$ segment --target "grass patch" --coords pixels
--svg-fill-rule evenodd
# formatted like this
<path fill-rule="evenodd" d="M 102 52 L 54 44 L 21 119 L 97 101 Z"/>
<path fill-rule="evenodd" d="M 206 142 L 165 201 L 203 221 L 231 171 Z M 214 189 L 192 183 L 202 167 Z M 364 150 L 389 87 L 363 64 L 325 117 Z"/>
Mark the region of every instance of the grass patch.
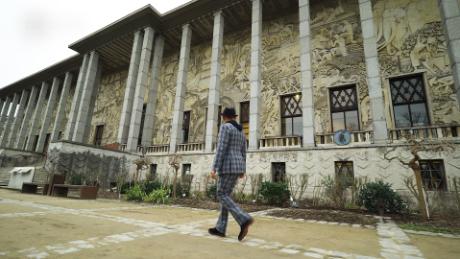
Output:
<path fill-rule="evenodd" d="M 460 229 L 452 228 L 448 228 L 435 226 L 429 225 L 423 225 L 408 223 L 401 223 L 403 224 L 399 224 L 399 227 L 403 229 L 417 231 L 424 231 L 436 233 L 453 234 L 460 234 Z"/>

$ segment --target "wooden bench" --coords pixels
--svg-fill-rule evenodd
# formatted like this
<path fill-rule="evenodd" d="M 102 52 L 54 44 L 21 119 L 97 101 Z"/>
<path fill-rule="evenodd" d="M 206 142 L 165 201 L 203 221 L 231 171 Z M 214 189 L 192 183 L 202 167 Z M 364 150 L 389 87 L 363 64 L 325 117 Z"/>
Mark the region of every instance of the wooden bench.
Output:
<path fill-rule="evenodd" d="M 39 183 L 28 182 L 24 182 L 22 186 L 21 192 L 24 193 L 28 193 L 46 195 L 48 192 L 49 184 Z"/>
<path fill-rule="evenodd" d="M 77 185 L 59 184 L 55 184 L 53 187 L 52 195 L 54 196 L 61 197 L 65 197 L 83 199 L 96 199 L 97 197 L 97 189 L 99 189 L 95 186 Z"/>
<path fill-rule="evenodd" d="M 51 193 L 52 189 L 55 184 L 63 184 L 65 180 L 65 178 L 63 175 L 53 174 L 50 178 L 48 183 L 27 182 L 24 182 L 21 191 L 23 193 L 28 193 L 46 195 L 51 195 Z"/>

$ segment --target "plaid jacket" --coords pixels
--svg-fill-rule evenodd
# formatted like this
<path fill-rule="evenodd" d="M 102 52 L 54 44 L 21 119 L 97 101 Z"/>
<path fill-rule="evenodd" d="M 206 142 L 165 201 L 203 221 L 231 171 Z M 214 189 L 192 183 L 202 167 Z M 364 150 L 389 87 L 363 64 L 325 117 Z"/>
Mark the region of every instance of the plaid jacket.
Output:
<path fill-rule="evenodd" d="M 217 145 L 216 152 L 212 168 L 217 171 L 219 175 L 224 174 L 241 174 L 246 172 L 246 140 L 244 134 L 236 128 L 230 123 L 225 123 L 221 125 Z"/>

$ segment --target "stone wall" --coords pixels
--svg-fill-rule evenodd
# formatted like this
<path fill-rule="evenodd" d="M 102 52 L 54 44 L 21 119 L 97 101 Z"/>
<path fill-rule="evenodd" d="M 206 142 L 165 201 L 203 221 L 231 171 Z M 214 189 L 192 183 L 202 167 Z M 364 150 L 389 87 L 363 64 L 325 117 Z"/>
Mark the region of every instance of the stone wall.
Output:
<path fill-rule="evenodd" d="M 383 78 L 382 83 L 385 99 L 385 109 L 388 120 L 388 127 L 393 128 L 392 109 L 388 94 L 389 85 L 388 77 L 417 72 L 424 72 L 433 124 L 460 123 L 460 118 L 447 51 L 436 0 L 375 0 L 373 4 L 381 70 Z M 352 0 L 339 1 L 313 1 L 311 7 L 312 59 L 316 132 L 332 132 L 329 102 L 329 88 L 353 84 L 357 86 L 360 125 L 362 130 L 372 130 L 372 119 L 370 109 L 358 1 Z M 280 135 L 280 95 L 300 92 L 299 67 L 298 13 L 263 22 L 262 46 L 263 66 L 262 73 L 261 137 Z M 250 26 L 242 30 L 229 34 L 224 34 L 221 77 L 221 106 L 234 106 L 239 113 L 239 103 L 249 100 L 250 46 Z M 211 46 L 209 41 L 191 47 L 184 111 L 191 111 L 189 142 L 204 142 L 206 112 L 209 82 Z M 127 70 L 103 76 L 95 108 L 90 143 L 94 137 L 94 127 L 99 124 L 105 124 L 103 144 L 115 142 L 126 81 Z M 176 85 L 179 50 L 166 54 L 162 62 L 154 123 L 153 144 L 169 144 Z"/>
<path fill-rule="evenodd" d="M 393 126 L 389 93 L 389 82 L 386 78 L 404 74 L 421 72 L 424 76 L 427 94 L 430 98 L 429 109 L 431 113 L 431 124 L 439 124 L 460 123 L 460 115 L 448 54 L 446 39 L 442 26 L 439 8 L 436 0 L 374 0 L 374 17 L 382 76 L 385 78 L 382 86 L 385 94 L 387 118 L 389 119 L 389 125 Z"/>
<path fill-rule="evenodd" d="M 138 156 L 116 151 L 107 150 L 71 142 L 64 141 L 52 143 L 49 148 L 46 165 L 48 172 L 65 175 L 67 183 L 70 183 L 72 178 L 79 178 L 83 180 L 82 184 L 92 184 L 96 181 L 104 187 L 108 187 L 111 182 L 116 182 L 117 176 L 124 174 L 128 177 L 133 174 L 136 169 L 133 161 L 139 158 Z"/>
<path fill-rule="evenodd" d="M 370 129 L 372 122 L 371 114 L 369 108 L 369 97 L 368 88 L 366 80 L 366 67 L 364 61 L 364 52 L 360 21 L 358 1 L 350 0 L 344 0 L 340 1 L 316 1 L 311 4 L 312 67 L 314 92 L 315 126 L 316 132 L 332 132 L 330 112 L 329 88 L 338 86 L 353 85 L 357 87 L 360 127 L 363 131 Z"/>
<path fill-rule="evenodd" d="M 92 144 L 94 140 L 95 129 L 97 125 L 104 125 L 104 128 L 102 141 L 102 145 L 109 144 L 117 142 L 117 137 L 119 124 L 123 102 L 127 76 L 127 70 L 108 74 L 102 76 L 101 83 L 98 90 L 91 123 L 91 131 L 88 143 Z"/>
<path fill-rule="evenodd" d="M 284 150 L 249 152 L 247 158 L 247 171 L 248 175 L 263 174 L 265 180 L 271 181 L 271 163 L 276 162 L 286 162 L 286 174 L 298 177 L 303 174 L 309 174 L 309 182 L 308 186 L 310 191 L 316 186 L 320 186 L 323 179 L 328 176 L 335 177 L 335 172 L 334 161 L 353 161 L 354 178 L 365 178 L 370 181 L 381 180 L 392 184 L 393 188 L 400 191 L 406 191 L 407 189 L 404 183 L 404 179 L 409 176 L 413 176 L 412 170 L 402 164 L 397 160 L 389 161 L 384 158 L 384 153 L 388 151 L 388 156 L 391 157 L 397 156 L 408 161 L 411 157 L 407 147 L 401 146 L 390 152 L 386 147 L 329 148 L 310 150 Z M 211 169 L 214 155 L 210 154 L 185 154 L 178 157 L 181 164 L 191 164 L 191 172 L 194 176 L 194 186 L 202 185 Z M 421 159 L 443 159 L 446 173 L 446 178 L 448 182 L 454 177 L 460 177 L 460 144 L 455 145 L 455 151 L 442 154 L 436 153 L 421 153 Z M 170 160 L 170 156 L 154 156 L 152 155 L 147 157 L 148 162 L 157 164 L 157 173 L 162 176 L 168 175 L 173 178 L 173 172 L 168 163 Z M 178 172 L 180 177 L 182 169 L 182 165 Z"/>
<path fill-rule="evenodd" d="M 173 53 L 166 55 L 163 59 L 160 71 L 156 110 L 154 119 L 153 142 L 155 144 L 169 144 L 170 140 L 170 133 L 171 129 L 173 112 L 176 89 L 176 83 L 179 57 L 179 53 Z"/>

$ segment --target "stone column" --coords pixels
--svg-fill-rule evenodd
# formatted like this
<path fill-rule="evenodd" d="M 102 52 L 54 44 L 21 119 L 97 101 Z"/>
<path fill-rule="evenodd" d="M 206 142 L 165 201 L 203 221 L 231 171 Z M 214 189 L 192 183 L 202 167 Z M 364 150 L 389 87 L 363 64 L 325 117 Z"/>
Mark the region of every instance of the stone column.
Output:
<path fill-rule="evenodd" d="M 144 35 L 138 74 L 136 82 L 136 86 L 133 103 L 132 112 L 129 128 L 127 147 L 127 150 L 133 152 L 137 151 L 138 142 L 142 115 L 144 102 L 145 90 L 147 86 L 148 82 L 148 78 L 152 53 L 154 35 L 155 31 L 150 27 L 144 28 Z"/>
<path fill-rule="evenodd" d="M 170 140 L 170 153 L 176 153 L 176 147 L 179 142 L 181 138 L 180 136 L 183 123 L 183 114 L 185 95 L 186 88 L 188 67 L 190 51 L 190 46 L 191 42 L 192 32 L 190 24 L 185 24 L 182 29 L 182 34 L 181 43 L 178 72 L 176 84 L 176 90 L 175 101 L 174 105 L 173 116 Z"/>
<path fill-rule="evenodd" d="M 10 109 L 11 101 L 11 97 L 9 96 L 7 96 L 4 104 L 3 105 L 2 113 L 0 115 L 0 137 L 3 132 L 4 128 L 5 130 L 5 125 L 8 114 L 8 110 Z"/>
<path fill-rule="evenodd" d="M 18 136 L 17 137 L 14 147 L 17 149 L 23 149 L 25 144 L 26 138 L 28 131 L 31 118 L 34 112 L 34 110 L 38 93 L 38 88 L 37 86 L 33 86 L 30 92 L 30 94 L 28 102 L 27 107 L 24 113 L 24 117 L 22 121 Z"/>
<path fill-rule="evenodd" d="M 310 11 L 309 0 L 299 0 L 299 35 L 300 45 L 300 63 L 302 99 L 301 106 L 302 104 L 303 138 L 303 146 L 306 147 L 315 145 L 315 135 L 314 120 L 315 114 L 313 96 L 313 86 L 311 64 L 311 45 L 310 22 Z"/>
<path fill-rule="evenodd" d="M 22 121 L 24 114 L 24 109 L 29 95 L 29 91 L 25 89 L 22 92 L 19 105 L 16 116 L 13 123 L 10 134 L 7 141 L 6 146 L 10 148 L 15 148 L 16 138 L 18 135 L 18 131 Z"/>
<path fill-rule="evenodd" d="M 96 80 L 98 71 L 99 55 L 96 51 L 91 51 L 89 60 L 82 92 L 81 94 L 81 98 L 73 136 L 72 141 L 76 142 L 85 143 L 86 141 L 85 136 L 89 130 L 88 119 L 88 114 L 93 112 L 91 108 L 92 106 L 91 101 L 94 93 L 95 85 Z"/>
<path fill-rule="evenodd" d="M 2 111 L 6 103 L 6 101 L 2 99 L 0 99 L 0 119 L 1 121 L 1 117 Z"/>
<path fill-rule="evenodd" d="M 38 153 L 42 153 L 44 150 L 45 142 L 51 119 L 55 106 L 59 88 L 61 80 L 57 77 L 54 77 L 51 89 L 48 100 L 46 109 L 44 112 L 44 118 L 43 116 L 41 127 L 37 144 L 35 151 Z"/>
<path fill-rule="evenodd" d="M 13 124 L 16 111 L 20 96 L 19 93 L 15 93 L 13 99 L 11 103 L 11 108 L 10 108 L 8 113 L 7 114 L 7 118 L 4 124 L 4 129 L 1 136 L 0 141 L 0 146 L 5 147 L 7 146 L 8 139 L 11 131 L 12 124 Z"/>
<path fill-rule="evenodd" d="M 460 1 L 454 0 L 439 0 L 439 5 L 441 12 L 442 18 L 442 22 L 444 26 L 445 32 L 449 53 L 452 71 L 453 73 L 455 85 L 457 96 L 458 105 L 460 106 L 460 28 Z"/>
<path fill-rule="evenodd" d="M 260 98 L 260 94 L 262 86 L 261 76 L 262 62 L 262 48 L 261 44 L 262 38 L 262 0 L 252 0 L 252 18 L 251 41 L 251 57 L 250 80 L 250 112 L 249 135 L 249 150 L 258 150 L 258 143 L 260 136 L 260 105 L 261 107 Z"/>
<path fill-rule="evenodd" d="M 220 61 L 223 42 L 224 24 L 224 19 L 221 9 L 214 14 L 214 20 L 213 39 L 212 44 L 211 67 L 210 82 L 208 96 L 207 123 L 206 123 L 205 152 L 213 152 L 213 145 L 216 140 L 218 131 L 217 128 L 219 114 L 220 94 L 220 81 L 221 65 Z"/>
<path fill-rule="evenodd" d="M 62 120 L 64 119 L 65 115 L 65 110 L 67 99 L 69 95 L 71 84 L 73 77 L 72 73 L 68 72 L 65 75 L 64 81 L 58 106 L 56 114 L 55 122 L 52 131 L 50 141 L 55 141 L 59 140 L 59 133 L 61 132 L 62 128 Z"/>
<path fill-rule="evenodd" d="M 131 55 L 130 63 L 127 80 L 123 104 L 120 121 L 117 140 L 121 144 L 126 144 L 128 137 L 130 123 L 132 110 L 134 96 L 140 61 L 143 40 L 143 36 L 142 31 L 138 31 L 134 33 L 134 37 Z"/>
<path fill-rule="evenodd" d="M 88 66 L 89 59 L 89 55 L 88 53 L 83 56 L 82 66 L 81 64 L 78 76 L 75 90 L 72 103 L 70 112 L 69 113 L 69 117 L 64 135 L 64 139 L 68 140 L 72 140 L 74 134 L 76 121 L 78 114 L 79 107 L 85 79 Z"/>
<path fill-rule="evenodd" d="M 37 101 L 30 126 L 28 134 L 28 139 L 27 141 L 25 150 L 28 151 L 33 151 L 34 145 L 35 135 L 38 134 L 38 129 L 39 125 L 42 115 L 43 111 L 43 107 L 48 90 L 49 86 L 48 83 L 44 82 L 43 81 L 40 91 L 39 97 Z"/>
<path fill-rule="evenodd" d="M 155 43 L 153 59 L 151 77 L 151 82 L 148 95 L 147 103 L 146 112 L 144 120 L 144 125 L 142 137 L 142 146 L 151 146 L 152 142 L 154 123 L 154 118 L 156 109 L 157 91 L 159 83 L 159 74 L 161 66 L 164 48 L 164 38 L 161 36 L 157 36 Z"/>
<path fill-rule="evenodd" d="M 367 78 L 369 93 L 372 116 L 373 120 L 374 140 L 377 143 L 386 142 L 388 134 L 386 119 L 384 109 L 384 101 L 381 83 L 380 69 L 379 65 L 377 47 L 376 36 L 374 26 L 371 0 L 359 0 L 359 4 L 361 24 L 364 47 L 364 53 L 366 64 Z"/>
<path fill-rule="evenodd" d="M 8 96 L 5 101 L 3 107 L 1 111 L 0 118 L 0 137 L 3 132 L 4 131 L 7 118 L 7 113 L 8 115 L 9 108 L 11 104 L 11 98 L 12 97 Z"/>

